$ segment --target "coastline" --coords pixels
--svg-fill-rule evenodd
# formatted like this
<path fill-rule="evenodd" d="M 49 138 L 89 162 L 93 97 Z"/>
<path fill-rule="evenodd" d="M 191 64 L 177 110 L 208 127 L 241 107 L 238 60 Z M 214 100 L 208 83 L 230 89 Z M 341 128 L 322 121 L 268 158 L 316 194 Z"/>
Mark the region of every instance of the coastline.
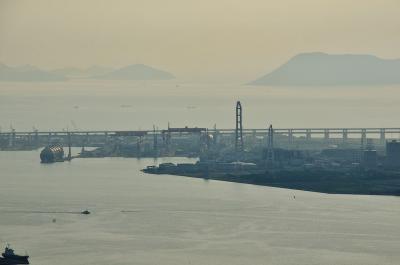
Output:
<path fill-rule="evenodd" d="M 164 174 L 195 178 L 199 178 L 207 180 L 214 180 L 255 185 L 306 191 L 331 194 L 375 195 L 396 196 L 400 196 L 400 174 L 395 172 L 375 171 L 357 171 L 341 172 L 330 170 L 321 169 L 317 170 L 282 170 L 259 172 L 173 172 L 171 171 L 157 172 L 145 169 L 142 172 L 153 174 L 164 175 Z"/>

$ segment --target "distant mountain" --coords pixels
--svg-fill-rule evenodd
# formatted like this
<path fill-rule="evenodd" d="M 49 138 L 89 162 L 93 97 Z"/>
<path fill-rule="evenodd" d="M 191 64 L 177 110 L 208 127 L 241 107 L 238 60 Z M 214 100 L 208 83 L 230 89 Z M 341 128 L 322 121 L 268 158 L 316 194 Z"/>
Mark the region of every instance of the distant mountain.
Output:
<path fill-rule="evenodd" d="M 388 60 L 369 55 L 353 55 L 349 54 L 339 55 L 331 55 L 323 53 L 304 53 L 291 58 L 288 62 L 271 72 L 250 83 L 253 85 L 298 86 L 325 86 L 348 85 L 373 85 L 400 84 L 400 59 Z"/>
<path fill-rule="evenodd" d="M 53 70 L 52 73 L 54 73 L 66 76 L 72 78 L 88 78 L 93 76 L 102 75 L 113 71 L 114 69 L 110 67 L 97 66 L 93 66 L 86 69 L 82 69 L 73 67 L 62 68 Z"/>
<path fill-rule="evenodd" d="M 135 65 L 130 65 L 108 73 L 101 75 L 96 75 L 92 77 L 96 79 L 121 80 L 165 80 L 174 79 L 175 77 L 170 73 L 160 70 L 141 64 L 133 64 Z"/>
<path fill-rule="evenodd" d="M 66 77 L 62 75 L 45 71 L 33 66 L 27 65 L 26 66 L 12 67 L 2 64 L 0 64 L 0 81 L 20 81 L 25 82 L 46 81 L 62 81 L 66 80 Z"/>

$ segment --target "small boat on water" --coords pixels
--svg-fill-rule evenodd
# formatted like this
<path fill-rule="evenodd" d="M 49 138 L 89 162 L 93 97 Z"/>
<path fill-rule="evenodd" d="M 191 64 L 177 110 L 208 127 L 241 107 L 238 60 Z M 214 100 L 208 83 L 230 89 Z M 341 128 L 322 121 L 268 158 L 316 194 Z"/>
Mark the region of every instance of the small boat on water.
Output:
<path fill-rule="evenodd" d="M 29 264 L 29 256 L 27 255 L 19 255 L 15 254 L 14 250 L 11 248 L 9 244 L 7 244 L 1 258 L 0 259 L 0 264 L 9 265 L 28 264 Z"/>
<path fill-rule="evenodd" d="M 87 210 L 82 211 L 81 214 L 86 215 L 90 214 L 90 211 L 86 209 Z"/>

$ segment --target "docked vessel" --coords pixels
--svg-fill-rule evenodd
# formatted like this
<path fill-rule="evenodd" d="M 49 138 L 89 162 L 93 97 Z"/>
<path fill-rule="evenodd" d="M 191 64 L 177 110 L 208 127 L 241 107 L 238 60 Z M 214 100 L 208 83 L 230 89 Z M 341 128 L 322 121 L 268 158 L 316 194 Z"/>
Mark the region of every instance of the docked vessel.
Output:
<path fill-rule="evenodd" d="M 42 163 L 46 163 L 63 162 L 64 160 L 64 151 L 62 146 L 58 144 L 54 144 L 46 147 L 42 150 L 40 154 L 40 158 Z"/>
<path fill-rule="evenodd" d="M 25 264 L 29 264 L 29 256 L 27 255 L 19 255 L 15 254 L 14 250 L 11 248 L 9 244 L 7 244 L 3 253 L 2 254 L 2 258 L 0 258 L 0 264 L 11 265 Z"/>

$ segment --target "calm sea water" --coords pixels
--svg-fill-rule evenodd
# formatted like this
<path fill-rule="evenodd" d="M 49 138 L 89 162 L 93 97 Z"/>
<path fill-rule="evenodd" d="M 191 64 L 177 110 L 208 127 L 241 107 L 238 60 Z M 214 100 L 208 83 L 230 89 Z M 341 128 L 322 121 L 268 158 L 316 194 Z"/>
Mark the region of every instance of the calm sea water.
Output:
<path fill-rule="evenodd" d="M 271 123 L 277 127 L 398 127 L 398 104 L 400 97 L 400 87 L 323 87 L 313 88 L 257 87 L 241 85 L 205 85 L 180 83 L 176 81 L 164 83 L 97 81 L 73 81 L 59 83 L 0 83 L 0 125 L 3 131 L 9 131 L 10 125 L 19 130 L 32 130 L 33 125 L 40 130 L 81 129 L 150 129 L 154 124 L 161 128 L 166 128 L 169 121 L 173 127 L 187 126 L 212 127 L 216 124 L 220 128 L 234 128 L 235 124 L 234 108 L 236 100 L 242 101 L 245 128 L 264 128 Z"/>
<path fill-rule="evenodd" d="M 39 164 L 39 151 L 23 152 L 0 152 L 0 241 L 10 242 L 21 252 L 28 251 L 33 265 L 140 264 L 232 264 L 236 265 L 251 264 L 349 264 L 353 265 L 400 264 L 400 199 L 395 197 L 373 196 L 330 195 L 282 189 L 164 175 L 147 175 L 139 171 L 142 167 L 163 161 L 180 161 L 193 162 L 193 159 L 167 159 L 161 160 L 116 158 L 94 159 L 77 159 L 73 161 L 48 165 Z M 93 213 L 87 216 L 71 213 L 88 208 Z"/>
<path fill-rule="evenodd" d="M 33 265 L 186 264 L 228 264 L 232 265 L 255 264 L 303 264 L 396 265 L 400 263 L 400 199 L 396 197 L 370 196 L 332 195 L 172 176 L 147 175 L 140 172 L 142 167 L 162 162 L 195 162 L 193 159 L 138 160 L 125 158 L 77 159 L 69 162 L 44 165 L 39 163 L 39 151 L 24 152 L 0 152 L 0 242 L 11 242 L 19 252 L 29 251 Z M 245 116 L 244 125 L 248 127 L 262 127 L 271 122 L 277 127 L 362 126 L 398 126 L 398 102 L 400 87 L 366 88 L 268 88 L 241 86 L 112 82 L 75 81 L 66 83 L 24 84 L 4 83 L 0 84 L 0 126 L 7 131 L 11 123 L 17 130 L 28 130 L 35 126 L 40 129 L 148 129 L 154 124 L 165 128 L 169 120 L 172 126 L 203 126 L 234 127 L 234 103 L 238 98 L 242 101 Z M 93 212 L 87 216 L 72 213 L 87 209 Z"/>

